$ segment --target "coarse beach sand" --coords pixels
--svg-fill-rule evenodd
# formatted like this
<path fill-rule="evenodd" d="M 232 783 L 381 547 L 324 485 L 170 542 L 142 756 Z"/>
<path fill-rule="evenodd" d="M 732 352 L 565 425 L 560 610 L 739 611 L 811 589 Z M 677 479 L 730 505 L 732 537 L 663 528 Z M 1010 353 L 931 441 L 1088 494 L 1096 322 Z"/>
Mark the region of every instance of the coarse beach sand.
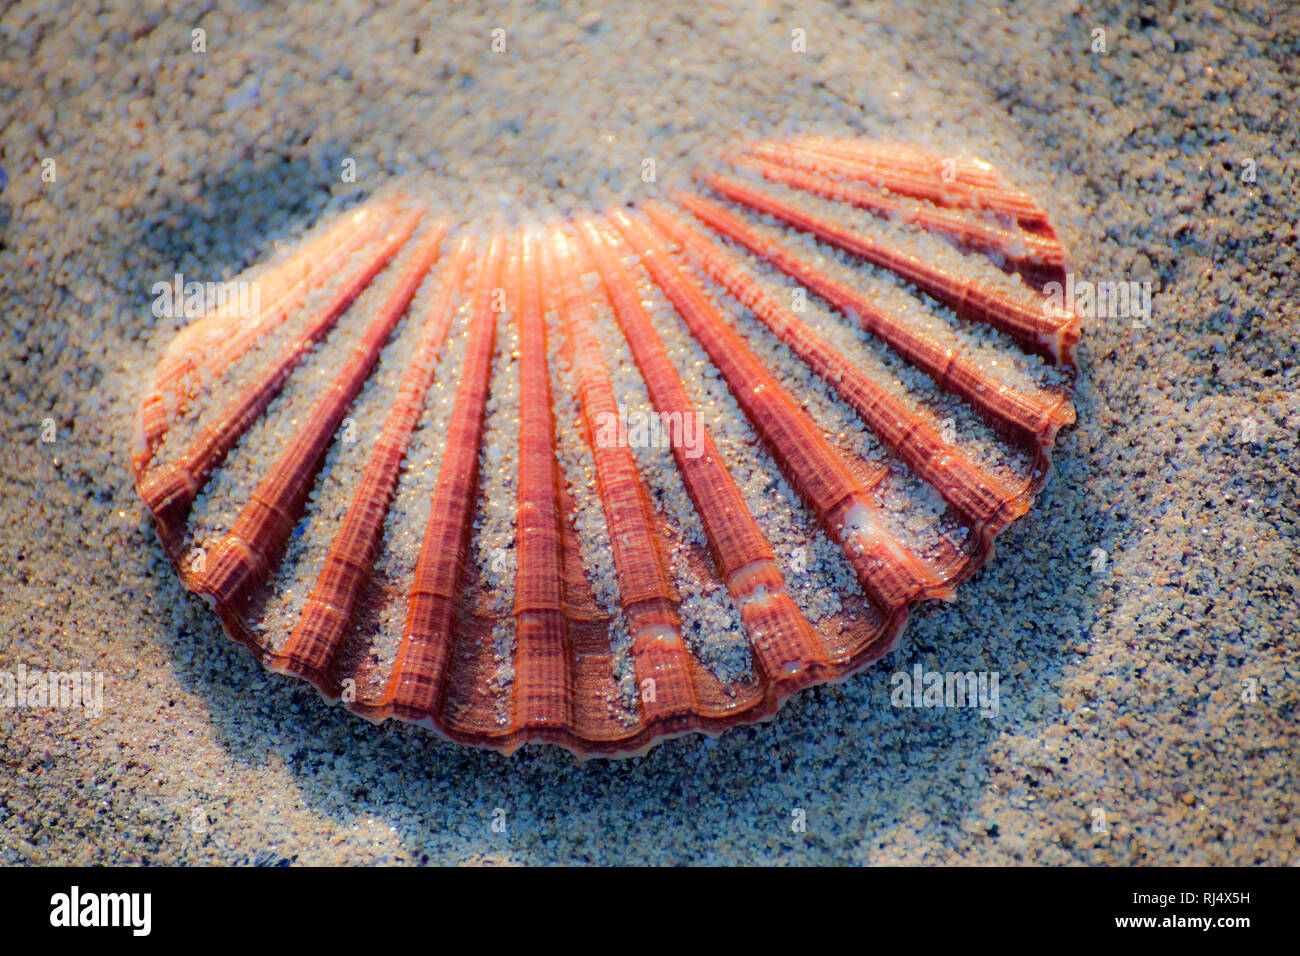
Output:
<path fill-rule="evenodd" d="M 115 3 L 14 2 L 0 16 L 0 430 L 0 672 L 80 670 L 104 675 L 104 709 L 0 708 L 0 863 L 978 863 L 1300 863 L 1297 563 L 1300 384 L 1297 380 L 1297 80 L 1300 76 L 1300 9 L 1293 4 L 964 3 L 723 4 Z M 308 685 L 266 673 L 177 582 L 132 485 L 127 458 L 138 400 L 161 349 L 182 323 L 151 314 L 151 287 L 176 273 L 222 279 L 398 176 L 428 171 L 444 203 L 485 218 L 508 208 L 575 211 L 642 195 L 641 159 L 653 154 L 663 182 L 682 184 L 709 149 L 733 136 L 808 133 L 879 136 L 984 157 L 1042 201 L 1060 230 L 1080 279 L 1151 282 L 1151 319 L 1086 318 L 1077 391 L 1079 425 L 1061 436 L 1055 476 L 1030 512 L 999 540 L 998 556 L 946 604 L 918 608 L 896 652 L 844 683 L 798 694 L 769 723 L 664 742 L 642 758 L 581 763 L 553 747 L 528 747 L 512 757 L 458 747 L 408 725 L 373 726 L 323 702 Z M 890 706 L 891 675 L 921 669 L 998 672 L 999 713 Z"/>

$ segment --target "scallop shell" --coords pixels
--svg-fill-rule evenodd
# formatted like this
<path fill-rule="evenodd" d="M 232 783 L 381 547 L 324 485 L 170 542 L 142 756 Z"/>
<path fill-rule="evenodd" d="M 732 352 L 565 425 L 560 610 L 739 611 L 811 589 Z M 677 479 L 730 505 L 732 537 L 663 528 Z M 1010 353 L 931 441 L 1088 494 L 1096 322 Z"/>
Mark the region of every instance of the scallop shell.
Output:
<path fill-rule="evenodd" d="M 994 537 L 1025 512 L 1048 476 L 1055 433 L 1075 419 L 1070 394 L 1078 319 L 1042 291 L 1064 278 L 1065 254 L 1041 207 L 985 163 L 892 144 L 815 138 L 741 145 L 700 178 L 701 194 L 681 192 L 590 218 L 493 231 L 449 223 L 403 194 L 371 200 L 240 278 L 257 298 L 231 297 L 172 340 L 143 399 L 131 462 L 160 539 L 187 587 L 207 597 L 229 633 L 273 670 L 298 676 L 372 721 L 393 717 L 431 727 L 455 741 L 510 751 L 524 742 L 553 742 L 582 755 L 640 753 L 662 738 L 765 719 L 795 690 L 847 676 L 893 647 L 915 601 L 947 597 L 992 554 Z"/>

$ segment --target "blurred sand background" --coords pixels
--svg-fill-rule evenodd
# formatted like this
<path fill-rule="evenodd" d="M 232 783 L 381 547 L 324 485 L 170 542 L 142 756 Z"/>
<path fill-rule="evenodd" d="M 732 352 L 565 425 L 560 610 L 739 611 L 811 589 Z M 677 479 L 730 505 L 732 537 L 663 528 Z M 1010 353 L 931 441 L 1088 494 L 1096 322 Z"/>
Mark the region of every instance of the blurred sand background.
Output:
<path fill-rule="evenodd" d="M 1300 11 L 1291 3 L 1130 3 L 776 4 L 534 5 L 14 2 L 0 16 L 0 407 L 0 667 L 104 672 L 105 713 L 0 708 L 0 863 L 1292 863 L 1300 861 L 1297 563 L 1300 384 L 1297 380 L 1297 80 L 1300 76 Z M 580 764 L 556 749 L 528 748 L 511 758 L 459 748 L 405 725 L 376 728 L 320 701 L 308 686 L 265 673 L 176 582 L 133 490 L 125 459 L 140 389 L 176 323 L 150 314 L 151 285 L 177 272 L 220 279 L 395 175 L 431 168 L 450 200 L 484 210 L 519 201 L 580 207 L 627 195 L 639 158 L 652 145 L 666 180 L 685 176 L 697 152 L 732 135 L 810 130 L 887 135 L 952 152 L 977 151 L 1042 200 L 1060 227 L 1081 277 L 1153 282 L 1150 326 L 1105 319 L 1085 324 L 1077 426 L 1059 443 L 1057 474 L 1032 512 L 999 540 L 999 556 L 948 604 L 918 610 L 895 654 L 844 684 L 798 695 L 769 724 L 666 742 L 641 759 Z M 890 674 L 923 667 L 1000 672 L 1001 714 L 890 708 Z M 358 159 L 359 182 L 340 182 L 342 158 Z M 508 53 L 489 52 L 493 28 L 507 30 Z M 806 30 L 807 53 L 790 51 L 792 29 Z M 507 810 L 504 834 L 490 828 L 495 808 Z M 57 181 L 42 181 L 44 158 L 56 160 Z M 194 28 L 204 29 L 206 53 L 192 51 Z"/>

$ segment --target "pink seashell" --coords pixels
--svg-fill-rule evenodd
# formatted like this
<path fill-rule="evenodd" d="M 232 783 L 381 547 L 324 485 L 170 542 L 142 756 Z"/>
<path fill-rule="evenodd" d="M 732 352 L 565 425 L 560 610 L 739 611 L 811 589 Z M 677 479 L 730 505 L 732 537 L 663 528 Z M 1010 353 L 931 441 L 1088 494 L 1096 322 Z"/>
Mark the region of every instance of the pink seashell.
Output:
<path fill-rule="evenodd" d="M 892 648 L 915 601 L 947 596 L 991 556 L 996 535 L 1025 512 L 1048 477 L 1056 431 L 1075 420 L 1069 389 L 1080 325 L 1073 314 L 1048 307 L 1041 286 L 1064 278 L 1066 255 L 1041 208 L 979 159 L 946 160 L 906 146 L 824 139 L 748 144 L 730 156 L 735 170 L 700 175 L 711 196 L 686 193 L 585 219 L 480 235 L 434 219 L 405 196 L 373 201 L 302 242 L 284 261 L 249 273 L 262 291 L 256 316 L 230 304 L 195 322 L 170 344 L 143 399 L 131 464 L 163 545 L 187 587 L 206 596 L 230 634 L 274 670 L 297 675 L 372 721 L 392 716 L 431 727 L 455 741 L 510 751 L 525 742 L 553 742 L 582 755 L 639 753 L 666 737 L 765 719 L 798 689 L 845 677 Z"/>

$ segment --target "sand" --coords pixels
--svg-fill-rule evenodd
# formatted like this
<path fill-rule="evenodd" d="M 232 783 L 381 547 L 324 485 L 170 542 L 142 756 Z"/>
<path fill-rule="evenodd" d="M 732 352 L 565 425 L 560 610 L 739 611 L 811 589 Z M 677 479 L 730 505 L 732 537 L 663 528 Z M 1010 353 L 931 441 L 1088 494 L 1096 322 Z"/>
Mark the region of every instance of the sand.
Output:
<path fill-rule="evenodd" d="M 1173 15 L 1131 4 L 765 5 L 745 15 L 699 4 L 657 4 L 654 18 L 624 7 L 526 6 L 213 3 L 187 11 L 118 1 L 93 14 L 74 4 L 16 3 L 0 16 L 0 224 L 0 424 L 5 440 L 0 462 L 0 672 L 74 670 L 104 675 L 104 709 L 0 707 L 0 863 L 1293 863 L 1297 860 L 1297 464 L 1295 115 L 1300 13 L 1285 4 L 1185 4 Z M 1061 230 L 1081 279 L 1152 282 L 1151 320 L 1086 319 L 1077 402 L 1080 426 L 1063 434 L 1052 484 L 953 603 L 919 609 L 895 653 L 844 684 L 799 694 L 768 724 L 663 743 L 642 759 L 580 763 L 552 748 L 527 748 L 512 758 L 460 748 L 409 726 L 374 727 L 322 702 L 308 686 L 265 673 L 176 582 L 133 489 L 126 460 L 137 399 L 161 347 L 181 323 L 150 314 L 151 285 L 177 272 L 220 279 L 259 261 L 279 241 L 394 177 L 432 168 L 441 203 L 486 217 L 512 205 L 565 210 L 643 195 L 638 175 L 647 152 L 670 183 L 717 142 L 742 131 L 884 134 L 944 150 L 980 152 L 1042 200 Z M 891 676 L 914 669 L 997 671 L 1000 713 L 891 707 Z M 790 51 L 793 29 L 806 30 L 807 53 Z M 340 181 L 345 159 L 356 159 L 358 182 Z M 490 51 L 495 27 L 506 30 L 506 52 Z"/>

